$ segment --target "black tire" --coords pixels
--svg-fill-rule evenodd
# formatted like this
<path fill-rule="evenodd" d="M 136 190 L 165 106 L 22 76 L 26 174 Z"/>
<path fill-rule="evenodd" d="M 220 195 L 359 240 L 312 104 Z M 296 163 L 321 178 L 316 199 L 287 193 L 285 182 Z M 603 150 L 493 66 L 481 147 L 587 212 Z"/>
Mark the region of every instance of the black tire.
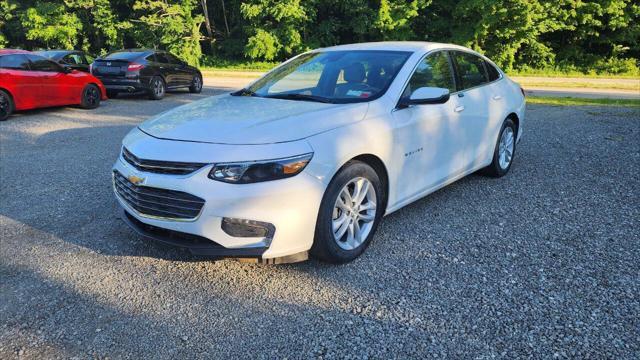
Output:
<path fill-rule="evenodd" d="M 199 74 L 195 74 L 192 80 L 191 86 L 189 88 L 190 93 L 200 93 L 202 90 L 203 83 L 202 82 L 202 76 Z"/>
<path fill-rule="evenodd" d="M 96 108 L 100 105 L 101 97 L 101 91 L 96 85 L 92 84 L 87 84 L 83 90 L 82 94 L 81 103 L 81 107 L 85 109 L 92 109 Z"/>
<path fill-rule="evenodd" d="M 150 83 L 149 94 L 149 99 L 154 100 L 159 100 L 163 98 L 165 96 L 166 92 L 166 85 L 163 79 L 159 76 L 154 76 L 156 77 L 153 77 Z"/>
<path fill-rule="evenodd" d="M 504 121 L 497 140 L 494 151 L 492 162 L 491 164 L 483 169 L 482 173 L 487 176 L 499 178 L 507 174 L 512 165 L 516 150 L 517 127 L 511 118 L 509 118 Z M 501 157 L 500 147 L 503 134 L 508 131 L 511 131 L 513 145 L 510 158 L 507 165 L 503 167 L 504 161 L 501 165 L 500 157 Z"/>
<path fill-rule="evenodd" d="M 13 99 L 12 98 L 6 91 L 2 90 L 0 90 L 0 121 L 4 121 L 8 119 L 8 118 L 12 113 L 14 109 Z"/>
<path fill-rule="evenodd" d="M 324 194 L 320 207 L 315 231 L 314 242 L 310 251 L 311 255 L 320 260 L 327 262 L 340 264 L 350 262 L 362 254 L 371 242 L 384 211 L 383 206 L 385 203 L 385 193 L 382 184 L 378 175 L 372 167 L 360 161 L 349 161 L 333 178 Z M 376 197 L 376 207 L 374 219 L 371 229 L 363 242 L 358 246 L 350 250 L 346 250 L 337 244 L 339 240 L 335 240 L 332 227 L 334 216 L 334 206 L 339 195 L 345 186 L 359 177 L 369 180 L 373 187 Z"/>
<path fill-rule="evenodd" d="M 107 97 L 111 99 L 116 99 L 119 93 L 119 92 L 112 90 L 107 90 Z"/>

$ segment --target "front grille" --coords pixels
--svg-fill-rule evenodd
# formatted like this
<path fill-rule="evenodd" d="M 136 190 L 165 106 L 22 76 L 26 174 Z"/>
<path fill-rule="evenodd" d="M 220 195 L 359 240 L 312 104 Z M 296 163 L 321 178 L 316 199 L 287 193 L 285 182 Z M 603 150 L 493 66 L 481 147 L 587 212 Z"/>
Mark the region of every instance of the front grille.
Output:
<path fill-rule="evenodd" d="M 132 183 L 125 177 L 117 171 L 113 172 L 114 188 L 118 196 L 133 209 L 144 216 L 160 217 L 169 219 L 182 220 L 191 220 L 196 218 L 199 214 L 206 200 L 184 192 L 144 186 L 139 186 Z"/>
<path fill-rule="evenodd" d="M 175 162 L 139 159 L 124 147 L 122 149 L 122 155 L 125 160 L 126 161 L 137 169 L 141 171 L 164 174 L 185 175 L 193 172 L 208 164 L 203 163 Z"/>

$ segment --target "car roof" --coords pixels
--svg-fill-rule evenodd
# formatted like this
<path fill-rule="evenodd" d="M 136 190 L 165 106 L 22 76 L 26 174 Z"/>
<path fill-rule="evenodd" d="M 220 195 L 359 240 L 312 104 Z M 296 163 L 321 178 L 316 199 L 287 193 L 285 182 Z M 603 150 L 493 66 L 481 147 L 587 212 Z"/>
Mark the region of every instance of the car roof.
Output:
<path fill-rule="evenodd" d="M 407 41 L 387 41 L 383 42 L 370 42 L 340 45 L 319 49 L 317 50 L 328 51 L 350 51 L 361 50 L 384 51 L 407 51 L 411 52 L 422 51 L 426 52 L 431 50 L 448 48 L 449 49 L 456 49 L 469 51 L 470 49 L 457 45 L 433 42 Z"/>
<path fill-rule="evenodd" d="M 0 49 L 0 55 L 19 54 L 30 54 L 31 52 L 25 50 L 17 49 Z"/>
<path fill-rule="evenodd" d="M 82 53 L 82 51 L 78 50 L 69 50 L 55 49 L 52 49 L 48 50 L 40 50 L 35 52 L 40 53 L 60 54 L 65 53 L 65 54 L 70 53 Z"/>

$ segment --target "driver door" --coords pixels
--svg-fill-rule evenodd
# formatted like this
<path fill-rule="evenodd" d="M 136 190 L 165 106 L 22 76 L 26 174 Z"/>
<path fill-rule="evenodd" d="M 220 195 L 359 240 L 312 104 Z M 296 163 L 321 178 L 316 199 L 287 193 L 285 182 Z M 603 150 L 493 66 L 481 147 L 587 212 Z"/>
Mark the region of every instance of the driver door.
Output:
<path fill-rule="evenodd" d="M 453 94 L 448 101 L 442 104 L 411 105 L 404 108 L 398 108 L 393 112 L 394 122 L 394 160 L 401 165 L 402 173 L 397 181 L 398 185 L 398 200 L 402 201 L 439 186 L 452 179 L 462 172 L 465 166 L 465 154 L 464 137 L 460 137 L 461 118 L 456 110 L 459 106 L 457 96 Z M 435 87 L 448 89 L 452 93 L 456 92 L 453 67 L 448 52 L 440 51 L 429 55 L 420 62 L 409 81 L 401 97 L 409 97 L 414 90 L 423 87 Z"/>
<path fill-rule="evenodd" d="M 62 66 L 53 61 L 38 55 L 28 54 L 26 55 L 30 62 L 30 70 L 36 79 L 39 86 L 36 93 L 38 107 L 50 106 L 54 106 L 66 103 L 66 96 L 68 91 L 60 88 L 59 84 L 65 76 Z"/>

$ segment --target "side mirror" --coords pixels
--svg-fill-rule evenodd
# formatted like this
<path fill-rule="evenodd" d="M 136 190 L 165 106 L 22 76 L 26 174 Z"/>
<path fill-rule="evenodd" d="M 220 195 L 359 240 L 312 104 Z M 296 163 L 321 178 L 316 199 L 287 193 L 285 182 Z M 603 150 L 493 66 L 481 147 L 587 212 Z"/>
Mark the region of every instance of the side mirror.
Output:
<path fill-rule="evenodd" d="M 445 103 L 449 100 L 450 96 L 449 90 L 444 88 L 430 87 L 421 87 L 412 92 L 408 100 L 409 104 L 440 104 Z"/>
<path fill-rule="evenodd" d="M 411 105 L 436 104 L 442 104 L 447 102 L 450 97 L 450 93 L 448 89 L 433 87 L 421 87 L 412 92 L 409 98 L 402 98 L 398 104 L 398 108 L 405 108 Z"/>
<path fill-rule="evenodd" d="M 62 72 L 66 74 L 68 74 L 73 72 L 73 69 L 70 67 L 66 65 L 62 65 Z"/>

